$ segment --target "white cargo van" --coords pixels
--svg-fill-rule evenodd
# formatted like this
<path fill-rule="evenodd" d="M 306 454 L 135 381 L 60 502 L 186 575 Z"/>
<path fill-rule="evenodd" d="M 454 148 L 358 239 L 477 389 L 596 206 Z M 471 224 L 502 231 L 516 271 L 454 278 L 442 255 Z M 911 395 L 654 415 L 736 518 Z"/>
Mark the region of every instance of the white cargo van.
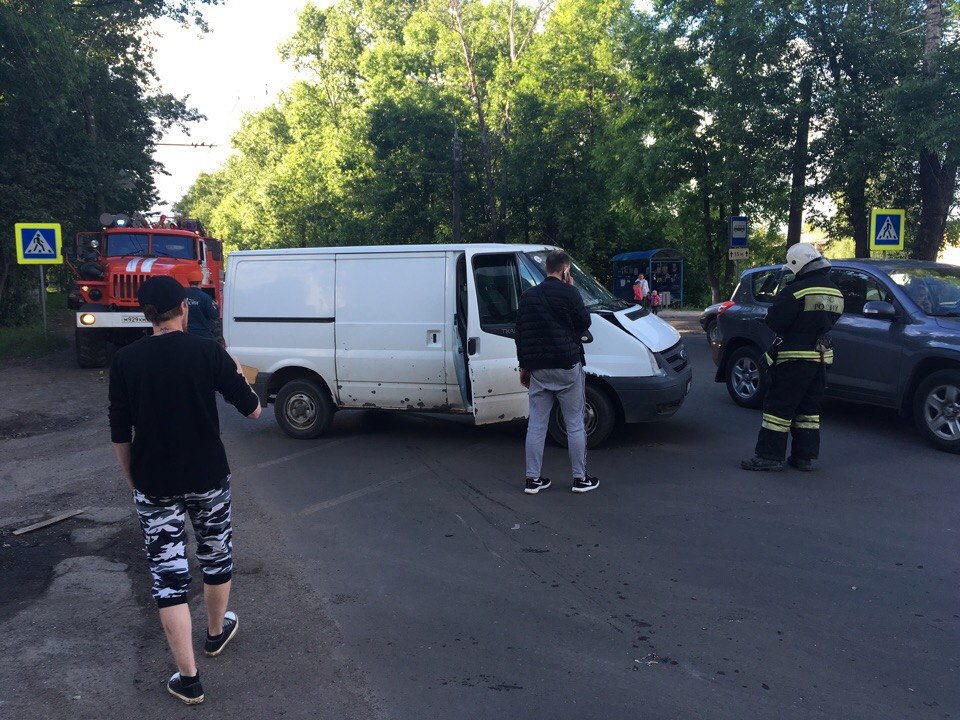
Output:
<path fill-rule="evenodd" d="M 368 408 L 471 414 L 476 424 L 503 422 L 528 416 L 528 397 L 519 380 L 513 327 L 521 293 L 545 278 L 545 258 L 553 248 L 529 245 L 461 245 L 384 246 L 242 251 L 230 254 L 225 289 L 224 334 L 230 352 L 244 365 L 257 369 L 254 387 L 264 404 L 273 403 L 278 424 L 293 438 L 314 438 L 324 433 L 337 409 Z M 618 301 L 596 281 L 574 265 L 573 279 L 593 317 L 584 339 L 587 380 L 586 422 L 590 447 L 603 442 L 617 424 L 667 419 L 679 408 L 690 388 L 691 372 L 678 332 L 645 309 Z M 565 442 L 562 420 L 556 410 L 549 429 L 554 440 Z"/>

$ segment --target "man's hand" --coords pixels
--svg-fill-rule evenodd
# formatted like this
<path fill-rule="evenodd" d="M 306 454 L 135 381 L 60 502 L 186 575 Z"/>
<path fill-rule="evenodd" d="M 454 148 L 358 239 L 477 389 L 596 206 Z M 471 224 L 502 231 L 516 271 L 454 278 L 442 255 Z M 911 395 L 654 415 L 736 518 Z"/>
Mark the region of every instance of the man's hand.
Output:
<path fill-rule="evenodd" d="M 131 443 L 113 443 L 114 450 L 123 474 L 131 489 L 135 488 L 132 478 L 131 469 Z"/>
<path fill-rule="evenodd" d="M 562 281 L 569 285 L 573 285 L 572 275 L 570 271 L 570 267 L 567 266 L 562 275 Z"/>
<path fill-rule="evenodd" d="M 529 389 L 530 385 L 530 372 L 524 369 L 520 369 L 520 382 L 523 387 Z"/>

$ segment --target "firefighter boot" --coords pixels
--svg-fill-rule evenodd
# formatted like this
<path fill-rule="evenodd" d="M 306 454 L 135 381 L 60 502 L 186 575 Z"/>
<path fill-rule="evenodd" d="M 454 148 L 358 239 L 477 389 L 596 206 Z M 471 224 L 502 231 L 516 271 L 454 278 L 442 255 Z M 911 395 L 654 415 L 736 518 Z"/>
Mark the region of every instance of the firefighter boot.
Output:
<path fill-rule="evenodd" d="M 807 459 L 800 459 L 790 455 L 787 460 L 788 465 L 800 471 L 808 472 L 813 470 L 812 461 Z"/>
<path fill-rule="evenodd" d="M 776 460 L 765 458 L 755 455 L 751 459 L 741 461 L 741 468 L 745 470 L 754 471 L 783 471 L 783 462 L 780 460 Z"/>

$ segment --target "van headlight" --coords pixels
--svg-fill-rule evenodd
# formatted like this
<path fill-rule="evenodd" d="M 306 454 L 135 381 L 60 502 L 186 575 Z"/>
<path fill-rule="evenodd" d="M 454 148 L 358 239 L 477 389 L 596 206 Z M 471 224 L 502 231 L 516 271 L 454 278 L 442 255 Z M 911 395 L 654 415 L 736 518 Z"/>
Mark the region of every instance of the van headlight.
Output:
<path fill-rule="evenodd" d="M 89 313 L 85 313 L 80 316 L 80 324 L 87 326 L 91 326 L 95 324 L 96 318 L 94 314 Z"/>

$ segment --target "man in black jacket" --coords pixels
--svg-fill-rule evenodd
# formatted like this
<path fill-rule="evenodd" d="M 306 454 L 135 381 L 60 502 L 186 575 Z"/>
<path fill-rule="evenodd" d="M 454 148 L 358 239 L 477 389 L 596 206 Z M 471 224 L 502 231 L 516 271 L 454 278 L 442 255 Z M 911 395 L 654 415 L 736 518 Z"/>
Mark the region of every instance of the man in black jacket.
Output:
<path fill-rule="evenodd" d="M 591 319 L 578 290 L 574 287 L 570 271 L 571 257 L 563 251 L 553 251 L 546 257 L 547 278 L 539 285 L 525 291 L 520 300 L 516 326 L 516 343 L 522 384 L 529 389 L 529 421 L 526 440 L 526 494 L 534 494 L 549 487 L 550 480 L 540 476 L 547 429 L 555 398 L 559 402 L 566 426 L 574 492 L 582 493 L 598 488 L 599 480 L 586 474 L 586 434 L 584 426 L 585 383 L 583 348 L 579 337 L 590 327 Z"/>
<path fill-rule="evenodd" d="M 826 385 L 825 370 L 833 360 L 833 352 L 826 335 L 843 313 L 844 301 L 842 294 L 829 277 L 830 263 L 810 244 L 800 243 L 792 246 L 787 253 L 786 270 L 794 273 L 797 279 L 779 292 L 766 317 L 766 324 L 777 334 L 777 338 L 765 357 L 772 380 L 764 401 L 762 421 L 754 457 L 741 463 L 742 469 L 756 471 L 782 471 L 788 436 L 792 434 L 791 454 L 787 461 L 791 466 L 804 471 L 811 470 L 812 461 L 818 457 L 820 444 L 820 408 Z"/>
<path fill-rule="evenodd" d="M 109 415 L 112 442 L 124 476 L 132 489 L 153 579 L 153 591 L 162 623 L 179 671 L 168 680 L 168 692 L 191 706 L 205 699 L 193 653 L 187 593 L 191 579 L 186 558 L 186 516 L 190 517 L 197 543 L 197 559 L 202 570 L 208 630 L 203 653 L 211 658 L 220 654 L 239 629 L 236 613 L 227 610 L 233 569 L 230 476 L 225 450 L 221 442 L 215 393 L 219 392 L 242 414 L 255 420 L 261 413 L 259 400 L 240 372 L 240 368 L 219 344 L 187 334 L 188 312 L 185 288 L 171 276 L 154 276 L 145 281 L 137 294 L 145 315 L 153 327 L 153 333 L 117 351 L 110 370 Z"/>

